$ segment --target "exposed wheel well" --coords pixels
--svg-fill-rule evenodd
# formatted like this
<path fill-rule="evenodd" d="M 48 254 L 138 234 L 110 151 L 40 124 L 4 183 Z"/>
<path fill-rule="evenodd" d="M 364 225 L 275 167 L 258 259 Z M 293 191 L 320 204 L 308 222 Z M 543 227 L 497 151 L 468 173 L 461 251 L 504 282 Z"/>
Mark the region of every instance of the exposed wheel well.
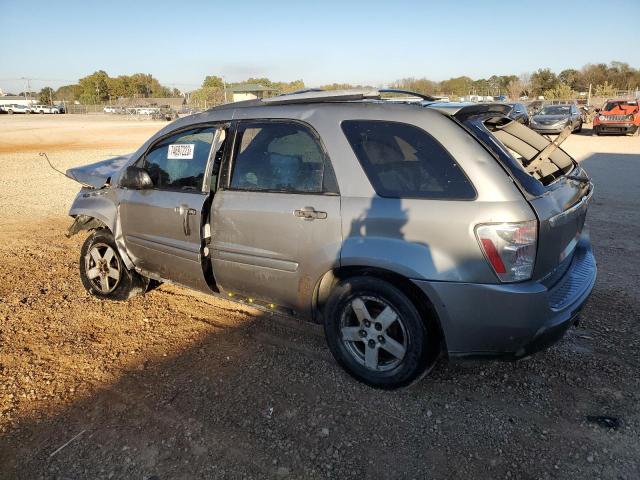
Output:
<path fill-rule="evenodd" d="M 437 338 L 430 337 L 438 344 L 435 350 L 446 352 L 446 341 L 440 321 L 432 302 L 420 288 L 404 276 L 388 270 L 372 267 L 349 266 L 327 272 L 317 284 L 313 297 L 313 322 L 323 324 L 323 311 L 332 289 L 336 283 L 343 279 L 355 276 L 372 276 L 386 281 L 402 291 L 416 306 L 423 320 L 428 327 L 432 327 L 432 331 L 436 332 Z"/>
<path fill-rule="evenodd" d="M 106 224 L 97 218 L 86 215 L 79 215 L 75 217 L 73 224 L 69 228 L 67 233 L 67 237 L 70 237 L 81 231 L 88 231 L 100 229 L 104 228 L 110 230 Z"/>

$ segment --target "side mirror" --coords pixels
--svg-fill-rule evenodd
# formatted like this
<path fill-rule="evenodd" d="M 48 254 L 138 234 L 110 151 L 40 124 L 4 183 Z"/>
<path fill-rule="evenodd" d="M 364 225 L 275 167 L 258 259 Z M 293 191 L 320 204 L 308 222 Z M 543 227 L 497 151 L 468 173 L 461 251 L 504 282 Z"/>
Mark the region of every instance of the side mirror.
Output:
<path fill-rule="evenodd" d="M 124 188 L 139 190 L 154 188 L 153 182 L 150 176 L 146 170 L 142 168 L 134 166 L 128 166 L 120 180 L 120 186 Z"/>

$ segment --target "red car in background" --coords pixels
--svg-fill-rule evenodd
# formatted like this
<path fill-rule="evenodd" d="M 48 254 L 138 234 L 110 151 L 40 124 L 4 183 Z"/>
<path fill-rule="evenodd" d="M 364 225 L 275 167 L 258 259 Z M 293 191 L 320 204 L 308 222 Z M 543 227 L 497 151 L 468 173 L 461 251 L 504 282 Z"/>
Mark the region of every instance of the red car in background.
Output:
<path fill-rule="evenodd" d="M 597 114 L 593 122 L 593 135 L 608 134 L 633 134 L 637 135 L 640 131 L 640 105 L 638 100 L 608 100 L 603 107 Z"/>

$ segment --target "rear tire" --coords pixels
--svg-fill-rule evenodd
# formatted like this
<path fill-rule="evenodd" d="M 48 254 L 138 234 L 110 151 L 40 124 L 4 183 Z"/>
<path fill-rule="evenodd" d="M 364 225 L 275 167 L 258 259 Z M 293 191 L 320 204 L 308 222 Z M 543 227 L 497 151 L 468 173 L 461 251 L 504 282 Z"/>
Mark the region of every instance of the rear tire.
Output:
<path fill-rule="evenodd" d="M 127 269 L 119 253 L 113 236 L 108 229 L 100 229 L 95 231 L 87 238 L 82 247 L 80 258 L 80 275 L 82 283 L 87 292 L 94 296 L 102 299 L 123 301 L 133 297 L 146 291 L 149 280 L 132 270 Z"/>
<path fill-rule="evenodd" d="M 335 286 L 330 295 L 325 308 L 324 327 L 327 343 L 335 359 L 351 376 L 372 387 L 384 389 L 395 389 L 409 385 L 423 376 L 430 370 L 438 356 L 432 351 L 437 343 L 428 341 L 435 332 L 425 324 L 413 302 L 400 290 L 383 280 L 373 277 L 360 276 L 344 279 Z"/>
<path fill-rule="evenodd" d="M 582 132 L 583 123 L 584 122 L 580 121 L 579 125 L 576 131 L 576 133 L 578 133 Z"/>

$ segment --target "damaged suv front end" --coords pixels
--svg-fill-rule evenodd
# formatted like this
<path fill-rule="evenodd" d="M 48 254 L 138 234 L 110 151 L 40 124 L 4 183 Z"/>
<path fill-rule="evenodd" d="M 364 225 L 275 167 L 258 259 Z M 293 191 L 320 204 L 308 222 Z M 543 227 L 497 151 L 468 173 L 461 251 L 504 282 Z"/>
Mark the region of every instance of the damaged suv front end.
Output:
<path fill-rule="evenodd" d="M 610 100 L 605 103 L 603 108 L 593 120 L 593 131 L 594 135 L 609 134 L 617 134 L 622 135 L 633 134 L 638 135 L 640 132 L 640 104 L 638 100 Z"/>

